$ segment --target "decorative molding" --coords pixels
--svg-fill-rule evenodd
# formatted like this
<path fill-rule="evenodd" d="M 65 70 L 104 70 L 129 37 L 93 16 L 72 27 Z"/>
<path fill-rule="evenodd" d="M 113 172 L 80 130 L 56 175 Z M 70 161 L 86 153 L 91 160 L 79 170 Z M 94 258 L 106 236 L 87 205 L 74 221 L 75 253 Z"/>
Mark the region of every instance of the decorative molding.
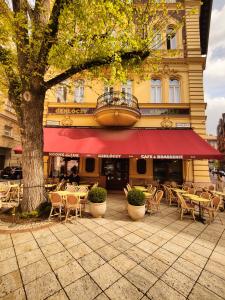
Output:
<path fill-rule="evenodd" d="M 161 124 L 161 127 L 166 128 L 171 128 L 173 126 L 173 122 L 169 119 L 171 118 L 166 117 L 165 116 L 160 124 Z"/>
<path fill-rule="evenodd" d="M 73 124 L 73 123 L 72 119 L 68 116 L 69 117 L 65 117 L 61 122 L 62 125 L 65 126 L 72 126 Z"/>

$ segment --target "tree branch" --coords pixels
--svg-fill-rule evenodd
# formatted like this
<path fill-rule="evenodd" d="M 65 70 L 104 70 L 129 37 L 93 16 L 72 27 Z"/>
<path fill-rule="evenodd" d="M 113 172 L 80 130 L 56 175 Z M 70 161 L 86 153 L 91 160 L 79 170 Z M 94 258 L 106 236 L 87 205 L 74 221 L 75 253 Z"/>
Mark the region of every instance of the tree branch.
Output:
<path fill-rule="evenodd" d="M 49 20 L 48 25 L 45 31 L 43 39 L 38 57 L 38 62 L 42 64 L 44 66 L 46 66 L 47 62 L 48 55 L 51 48 L 55 43 L 57 39 L 57 35 L 59 27 L 59 19 L 61 11 L 65 5 L 67 5 L 71 2 L 68 0 L 55 0 L 55 1 Z"/>
<path fill-rule="evenodd" d="M 46 82 L 45 83 L 45 88 L 48 89 L 57 84 L 82 71 L 90 69 L 94 67 L 99 67 L 103 66 L 108 65 L 115 61 L 115 55 L 103 58 L 99 58 L 88 61 L 82 64 L 77 66 L 73 66 L 64 72 L 51 79 Z M 131 51 L 123 53 L 125 52 L 116 53 L 116 55 L 119 55 L 123 62 L 128 61 L 135 58 L 138 59 L 143 60 L 147 58 L 150 54 L 150 51 Z"/>

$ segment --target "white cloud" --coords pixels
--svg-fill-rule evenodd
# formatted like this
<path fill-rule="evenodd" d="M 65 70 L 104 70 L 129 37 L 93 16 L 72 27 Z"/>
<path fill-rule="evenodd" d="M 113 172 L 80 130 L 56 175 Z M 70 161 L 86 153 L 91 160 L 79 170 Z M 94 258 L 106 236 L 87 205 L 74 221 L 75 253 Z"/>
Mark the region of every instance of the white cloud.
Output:
<path fill-rule="evenodd" d="M 222 112 L 223 114 L 225 111 L 225 97 L 216 97 L 212 98 L 207 95 L 206 94 L 207 106 L 206 113 L 207 117 L 207 121 L 206 123 L 207 129 L 207 133 L 216 134 L 216 131 L 219 120 L 222 116 Z"/>

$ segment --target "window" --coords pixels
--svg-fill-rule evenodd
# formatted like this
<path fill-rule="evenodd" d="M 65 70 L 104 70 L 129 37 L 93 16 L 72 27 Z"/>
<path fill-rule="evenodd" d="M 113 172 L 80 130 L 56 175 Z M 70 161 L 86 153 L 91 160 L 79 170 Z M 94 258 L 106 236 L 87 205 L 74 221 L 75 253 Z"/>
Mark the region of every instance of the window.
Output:
<path fill-rule="evenodd" d="M 125 98 L 130 104 L 132 97 L 132 82 L 131 80 L 127 80 L 127 82 L 126 83 L 122 85 L 121 90 L 122 94 L 126 95 L 125 96 Z"/>
<path fill-rule="evenodd" d="M 113 93 L 114 92 L 114 88 L 111 86 L 105 86 L 104 89 L 104 93 Z"/>
<path fill-rule="evenodd" d="M 155 31 L 154 29 L 154 35 L 152 41 L 152 47 L 154 50 L 161 49 L 162 43 L 162 38 L 161 33 L 157 33 L 156 29 Z"/>
<path fill-rule="evenodd" d="M 94 172 L 95 168 L 95 159 L 93 158 L 86 158 L 85 163 L 85 171 L 89 173 L 90 173 Z"/>
<path fill-rule="evenodd" d="M 12 127 L 11 127 L 7 125 L 5 125 L 4 128 L 4 135 L 7 136 L 12 137 Z"/>
<path fill-rule="evenodd" d="M 146 172 L 146 160 L 144 159 L 138 159 L 137 162 L 137 173 L 140 174 L 145 174 Z"/>
<path fill-rule="evenodd" d="M 151 82 L 151 98 L 153 103 L 160 103 L 162 102 L 161 87 L 161 80 L 159 79 L 152 79 Z"/>
<path fill-rule="evenodd" d="M 62 102 L 66 102 L 67 94 L 67 87 L 64 85 L 60 85 L 57 87 L 56 94 L 57 101 L 58 103 Z"/>
<path fill-rule="evenodd" d="M 83 101 L 84 97 L 84 80 L 77 80 L 75 84 L 75 95 L 74 102 L 78 102 L 78 103 Z"/>
<path fill-rule="evenodd" d="M 180 101 L 180 84 L 179 80 L 175 79 L 170 79 L 169 84 L 169 102 L 172 103 L 179 103 Z"/>
<path fill-rule="evenodd" d="M 176 34 L 173 27 L 169 26 L 167 29 L 166 39 L 167 43 L 167 50 L 176 49 Z"/>

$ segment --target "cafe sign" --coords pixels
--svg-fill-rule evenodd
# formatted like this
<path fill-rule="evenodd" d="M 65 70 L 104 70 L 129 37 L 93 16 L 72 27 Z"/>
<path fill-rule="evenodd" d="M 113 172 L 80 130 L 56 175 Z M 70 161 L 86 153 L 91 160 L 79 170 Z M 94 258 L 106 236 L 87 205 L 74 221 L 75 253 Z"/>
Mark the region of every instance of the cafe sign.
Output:
<path fill-rule="evenodd" d="M 48 107 L 48 113 L 51 114 L 69 115 L 86 114 L 93 114 L 95 109 L 93 108 L 89 108 L 71 107 Z"/>

